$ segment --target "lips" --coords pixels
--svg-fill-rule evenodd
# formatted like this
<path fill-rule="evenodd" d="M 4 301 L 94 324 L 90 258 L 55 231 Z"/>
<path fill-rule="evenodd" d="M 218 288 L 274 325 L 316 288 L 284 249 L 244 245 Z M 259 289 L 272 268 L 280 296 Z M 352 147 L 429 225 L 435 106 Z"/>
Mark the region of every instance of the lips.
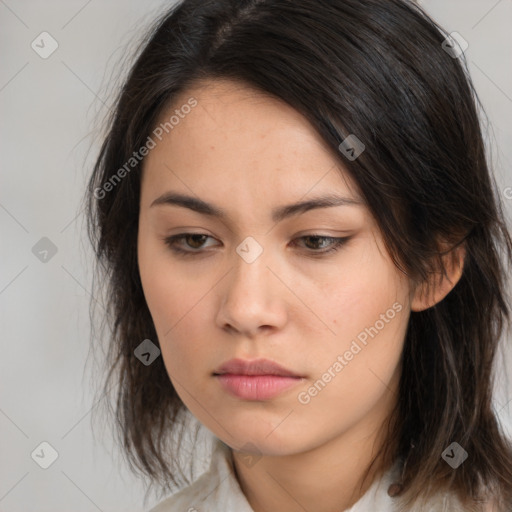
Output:
<path fill-rule="evenodd" d="M 260 401 L 268 400 L 293 387 L 304 380 L 305 378 L 267 359 L 261 359 L 253 361 L 249 361 L 238 359 L 234 359 L 225 363 L 216 371 L 213 374 L 224 390 L 236 397 L 243 400 Z"/>
<path fill-rule="evenodd" d="M 267 359 L 260 359 L 252 361 L 248 361 L 240 359 L 233 359 L 220 366 L 218 370 L 214 372 L 214 375 L 228 374 L 252 376 L 257 375 L 269 375 L 285 377 L 295 377 L 300 378 L 301 376 Z"/>

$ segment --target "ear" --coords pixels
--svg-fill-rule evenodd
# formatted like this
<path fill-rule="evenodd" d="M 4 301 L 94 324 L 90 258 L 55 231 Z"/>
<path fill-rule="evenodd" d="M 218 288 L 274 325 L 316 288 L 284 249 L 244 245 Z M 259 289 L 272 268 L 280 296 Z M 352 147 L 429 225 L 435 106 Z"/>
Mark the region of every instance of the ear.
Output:
<path fill-rule="evenodd" d="M 462 275 L 466 251 L 463 243 L 441 255 L 442 261 L 444 268 L 444 274 L 441 269 L 433 273 L 423 282 L 418 284 L 412 293 L 411 310 L 417 312 L 425 310 L 435 305 L 444 299 L 457 283 Z M 446 248 L 446 244 L 442 244 L 442 248 Z"/>

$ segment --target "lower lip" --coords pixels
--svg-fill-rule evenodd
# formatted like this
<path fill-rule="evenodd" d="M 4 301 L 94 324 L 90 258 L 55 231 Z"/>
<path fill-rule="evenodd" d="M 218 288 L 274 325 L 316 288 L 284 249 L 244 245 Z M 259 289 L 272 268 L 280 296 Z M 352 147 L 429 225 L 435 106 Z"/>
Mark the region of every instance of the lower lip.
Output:
<path fill-rule="evenodd" d="M 295 377 L 289 377 L 270 375 L 257 375 L 253 376 L 229 374 L 224 374 L 216 376 L 223 388 L 233 395 L 239 398 L 249 400 L 263 400 L 270 399 L 276 396 L 300 382 L 303 378 Z"/>

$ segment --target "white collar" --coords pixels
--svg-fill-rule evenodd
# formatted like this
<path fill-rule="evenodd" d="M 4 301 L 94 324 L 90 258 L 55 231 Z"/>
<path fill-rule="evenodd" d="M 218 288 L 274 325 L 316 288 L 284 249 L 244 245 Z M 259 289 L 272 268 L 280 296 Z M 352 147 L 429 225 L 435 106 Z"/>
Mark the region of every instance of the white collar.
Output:
<path fill-rule="evenodd" d="M 247 500 L 240 487 L 233 468 L 232 452 L 230 447 L 216 438 L 213 445 L 209 469 L 190 485 L 163 501 L 148 512 L 254 512 Z M 380 479 L 375 480 L 366 493 L 349 509 L 344 512 L 393 512 L 393 499 L 388 495 L 387 490 L 393 479 L 395 469 L 384 474 Z"/>

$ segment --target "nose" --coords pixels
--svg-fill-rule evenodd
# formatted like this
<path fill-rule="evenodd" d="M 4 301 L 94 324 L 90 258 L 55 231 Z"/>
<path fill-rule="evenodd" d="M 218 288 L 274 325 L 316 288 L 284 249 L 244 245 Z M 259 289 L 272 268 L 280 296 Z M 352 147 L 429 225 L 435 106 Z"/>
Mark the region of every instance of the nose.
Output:
<path fill-rule="evenodd" d="M 235 332 L 253 338 L 264 333 L 278 330 L 284 326 L 287 320 L 287 310 L 286 305 L 287 297 L 290 293 L 283 281 L 287 281 L 277 271 L 272 269 L 272 264 L 267 256 L 268 251 L 264 251 L 254 261 L 249 262 L 235 252 L 232 259 L 233 266 L 219 288 L 221 296 L 216 320 L 219 327 L 231 333 Z"/>

